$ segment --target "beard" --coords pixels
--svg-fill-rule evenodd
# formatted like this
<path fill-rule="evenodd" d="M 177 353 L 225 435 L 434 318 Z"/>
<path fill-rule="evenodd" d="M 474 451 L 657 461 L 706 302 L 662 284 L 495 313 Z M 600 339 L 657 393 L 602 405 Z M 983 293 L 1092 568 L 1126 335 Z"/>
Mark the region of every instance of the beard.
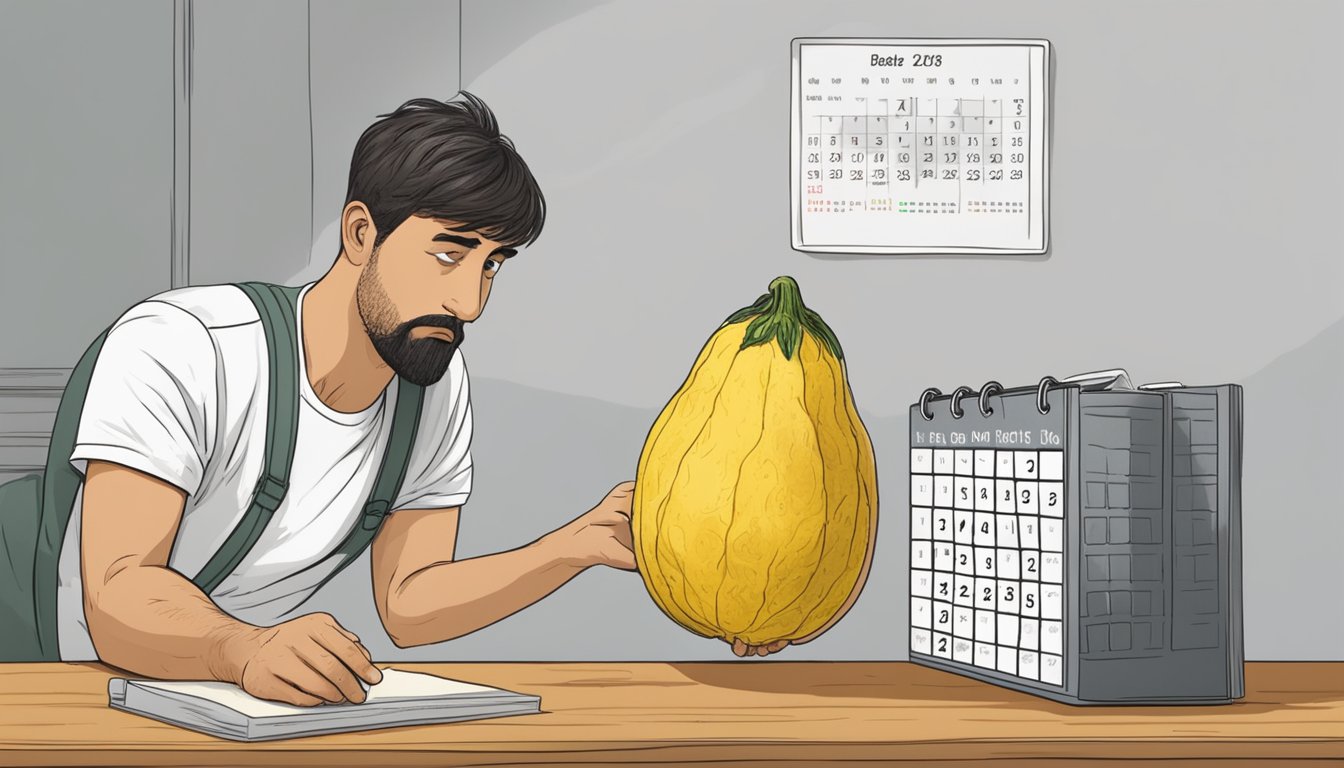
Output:
<path fill-rule="evenodd" d="M 464 339 L 464 322 L 451 315 L 425 315 L 398 324 L 396 311 L 379 278 L 377 270 L 377 259 L 379 249 L 375 248 L 368 265 L 359 277 L 356 294 L 357 308 L 366 331 L 375 349 L 384 362 L 398 375 L 419 386 L 429 386 L 439 381 L 446 372 L 458 347 Z M 452 342 L 433 336 L 415 339 L 410 336 L 411 329 L 423 326 L 429 326 L 449 329 L 453 336 Z"/>

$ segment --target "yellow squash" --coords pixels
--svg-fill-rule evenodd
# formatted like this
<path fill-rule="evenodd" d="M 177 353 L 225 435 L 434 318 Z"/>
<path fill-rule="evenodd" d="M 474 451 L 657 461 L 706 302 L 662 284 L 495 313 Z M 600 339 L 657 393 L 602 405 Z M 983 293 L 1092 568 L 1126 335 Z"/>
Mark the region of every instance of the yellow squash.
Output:
<path fill-rule="evenodd" d="M 876 471 L 872 444 L 854 406 L 839 341 L 817 314 L 804 306 L 796 282 L 788 276 L 776 278 L 756 303 L 731 315 L 706 343 L 687 378 L 653 424 L 638 462 L 631 523 L 639 571 L 653 600 L 673 621 L 700 635 L 761 646 L 784 639 L 798 644 L 815 638 L 841 618 L 862 590 L 875 544 L 877 501 Z"/>

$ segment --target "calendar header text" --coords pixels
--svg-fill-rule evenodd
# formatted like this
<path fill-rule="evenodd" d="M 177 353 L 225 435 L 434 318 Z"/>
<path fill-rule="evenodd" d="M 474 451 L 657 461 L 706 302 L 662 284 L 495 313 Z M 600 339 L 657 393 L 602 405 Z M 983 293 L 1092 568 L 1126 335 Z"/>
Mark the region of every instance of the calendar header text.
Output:
<path fill-rule="evenodd" d="M 1043 429 L 1038 430 L 1022 429 L 994 429 L 992 430 L 974 430 L 970 432 L 914 431 L 914 445 L 1034 446 L 1048 447 L 1061 445 L 1060 435 L 1053 430 Z"/>
<path fill-rule="evenodd" d="M 870 67 L 900 67 L 905 66 L 907 57 L 896 54 L 884 55 L 873 53 L 870 59 Z M 913 66 L 919 67 L 936 66 L 941 66 L 943 56 L 939 54 L 913 54 Z"/>

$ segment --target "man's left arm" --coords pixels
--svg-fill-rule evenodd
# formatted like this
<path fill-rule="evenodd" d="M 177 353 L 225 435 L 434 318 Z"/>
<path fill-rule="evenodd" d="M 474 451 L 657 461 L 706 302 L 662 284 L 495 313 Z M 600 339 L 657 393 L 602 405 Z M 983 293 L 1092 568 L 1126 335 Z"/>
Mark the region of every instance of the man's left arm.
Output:
<path fill-rule="evenodd" d="M 460 507 L 400 510 L 386 518 L 372 545 L 372 579 L 377 611 L 391 639 L 400 648 L 436 643 L 459 637 L 494 623 L 540 600 L 592 565 L 603 564 L 627 570 L 636 568 L 629 525 L 634 483 L 628 482 L 616 486 L 597 506 L 565 526 L 517 549 L 459 561 L 454 559 Z"/>

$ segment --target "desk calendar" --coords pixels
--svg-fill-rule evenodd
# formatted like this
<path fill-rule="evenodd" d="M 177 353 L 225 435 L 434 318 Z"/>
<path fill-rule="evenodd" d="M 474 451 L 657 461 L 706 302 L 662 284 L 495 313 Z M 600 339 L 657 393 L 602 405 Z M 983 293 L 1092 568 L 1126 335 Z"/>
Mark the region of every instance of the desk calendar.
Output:
<path fill-rule="evenodd" d="M 948 396 L 928 389 L 910 409 L 910 658 L 915 662 L 1073 704 L 1223 703 L 1243 696 L 1240 531 L 1241 387 L 1234 385 L 1191 387 L 1169 384 L 1133 388 L 1124 372 L 1113 371 L 1010 389 L 990 381 L 978 393 L 963 386 Z"/>
<path fill-rule="evenodd" d="M 1039 254 L 1047 251 L 1049 234 L 1049 112 L 1050 43 L 1044 40 L 799 38 L 793 41 L 790 180 L 793 248 L 806 251 L 890 254 Z"/>

